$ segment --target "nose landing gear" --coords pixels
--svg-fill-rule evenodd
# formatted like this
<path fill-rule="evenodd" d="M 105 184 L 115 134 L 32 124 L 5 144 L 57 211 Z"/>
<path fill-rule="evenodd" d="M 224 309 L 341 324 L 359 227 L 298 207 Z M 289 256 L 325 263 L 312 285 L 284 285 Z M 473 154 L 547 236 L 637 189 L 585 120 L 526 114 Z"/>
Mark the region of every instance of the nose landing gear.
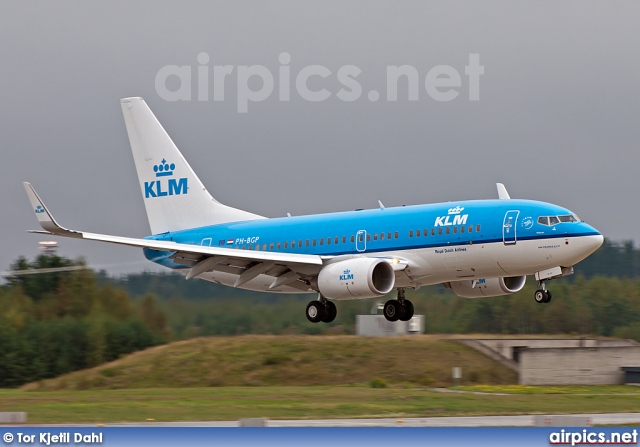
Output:
<path fill-rule="evenodd" d="M 546 289 L 546 285 L 545 281 L 539 281 L 539 288 L 534 294 L 534 298 L 537 303 L 548 303 L 552 300 L 552 295 L 550 291 Z"/>

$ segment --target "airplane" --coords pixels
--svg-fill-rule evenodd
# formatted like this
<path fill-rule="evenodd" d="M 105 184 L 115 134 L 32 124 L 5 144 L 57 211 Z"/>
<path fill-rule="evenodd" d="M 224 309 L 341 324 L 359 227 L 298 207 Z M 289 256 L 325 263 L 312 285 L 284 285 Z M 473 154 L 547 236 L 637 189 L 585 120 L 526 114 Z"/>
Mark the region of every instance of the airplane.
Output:
<path fill-rule="evenodd" d="M 184 274 L 187 280 L 198 278 L 224 285 L 257 291 L 281 293 L 317 293 L 317 297 L 306 306 L 306 318 L 313 323 L 334 321 L 338 311 L 333 301 L 382 297 L 397 289 L 397 299 L 390 299 L 383 305 L 383 316 L 390 321 L 408 321 L 413 317 L 414 307 L 405 294 L 405 289 L 442 284 L 460 297 L 475 298 L 513 294 L 524 287 L 527 275 L 534 275 L 539 284 L 533 298 L 539 303 L 548 303 L 553 296 L 546 286 L 547 281 L 573 273 L 573 266 L 597 250 L 603 244 L 603 235 L 565 207 L 539 201 L 511 199 L 504 185 L 497 183 L 498 199 L 461 201 L 386 208 L 381 202 L 373 209 L 302 216 L 269 218 L 224 205 L 212 197 L 143 99 L 133 97 L 121 99 L 121 105 L 152 236 L 141 239 L 92 233 L 67 229 L 59 225 L 31 185 L 24 181 L 25 190 L 42 229 L 30 232 L 140 247 L 148 260 Z"/>

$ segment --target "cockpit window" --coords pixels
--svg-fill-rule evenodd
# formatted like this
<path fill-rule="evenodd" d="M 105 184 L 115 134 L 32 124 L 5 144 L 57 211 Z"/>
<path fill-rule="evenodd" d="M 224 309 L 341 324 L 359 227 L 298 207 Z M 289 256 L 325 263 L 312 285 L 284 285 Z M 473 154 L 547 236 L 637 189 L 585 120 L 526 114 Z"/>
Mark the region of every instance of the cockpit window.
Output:
<path fill-rule="evenodd" d="M 540 216 L 538 219 L 538 223 L 542 225 L 550 226 L 554 226 L 560 223 L 575 222 L 581 222 L 577 215 L 573 214 L 568 215 L 552 216 Z"/>
<path fill-rule="evenodd" d="M 572 215 L 564 215 L 562 216 L 558 216 L 560 222 L 575 222 L 577 221 L 576 216 Z"/>

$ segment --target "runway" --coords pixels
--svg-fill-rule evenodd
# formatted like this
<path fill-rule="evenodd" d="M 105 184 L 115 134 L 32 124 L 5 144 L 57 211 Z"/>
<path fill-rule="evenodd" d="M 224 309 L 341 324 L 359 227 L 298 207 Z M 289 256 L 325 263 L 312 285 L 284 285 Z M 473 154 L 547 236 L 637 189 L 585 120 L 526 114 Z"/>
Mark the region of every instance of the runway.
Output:
<path fill-rule="evenodd" d="M 438 417 L 416 418 L 341 419 L 301 420 L 265 420 L 266 426 L 271 427 L 531 427 L 535 426 L 535 415 L 521 415 L 519 416 L 487 416 L 465 417 Z M 640 425 L 640 413 L 608 413 L 604 414 L 583 414 L 561 415 L 567 417 L 572 417 L 578 419 L 589 419 L 591 425 L 624 425 L 635 424 Z M 237 427 L 241 425 L 239 421 L 213 421 L 191 422 L 159 422 L 152 421 L 143 423 L 104 424 L 105 427 L 122 427 L 126 426 L 147 427 Z"/>

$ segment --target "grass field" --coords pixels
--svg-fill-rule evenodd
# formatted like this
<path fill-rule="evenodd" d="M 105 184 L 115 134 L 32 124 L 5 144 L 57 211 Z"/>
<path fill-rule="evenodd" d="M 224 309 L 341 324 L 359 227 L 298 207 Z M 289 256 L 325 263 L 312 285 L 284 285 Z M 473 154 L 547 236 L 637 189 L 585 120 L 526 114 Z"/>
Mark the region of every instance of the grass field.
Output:
<path fill-rule="evenodd" d="M 90 423 L 162 421 L 188 421 L 233 420 L 250 417 L 267 417 L 273 419 L 303 419 L 391 417 L 395 418 L 451 416 L 575 413 L 632 412 L 640 411 L 640 387 L 623 386 L 573 387 L 536 387 L 516 385 L 516 373 L 453 339 L 434 336 L 375 338 L 347 336 L 243 336 L 203 338 L 179 342 L 142 351 L 105 365 L 26 385 L 18 390 L 0 390 L 0 411 L 26 411 L 30 423 Z M 455 366 L 462 367 L 463 378 L 458 387 L 453 386 L 450 369 Z M 435 387 L 448 388 L 439 391 Z"/>
<path fill-rule="evenodd" d="M 462 367 L 464 385 L 482 384 L 499 385 L 518 383 L 516 373 L 467 346 L 441 336 L 422 336 L 377 338 L 349 336 L 253 336 L 199 338 L 173 343 L 141 351 L 105 365 L 26 385 L 23 389 L 37 391 L 107 389 L 251 386 L 301 386 L 367 384 L 372 380 L 379 379 L 390 384 L 410 383 L 416 386 L 452 386 L 452 367 Z"/>
<path fill-rule="evenodd" d="M 364 386 L 312 387 L 228 387 L 172 389 L 104 390 L 78 391 L 28 392 L 20 390 L 0 390 L 0 411 L 28 411 L 30 423 L 102 423 L 123 421 L 142 422 L 149 418 L 158 421 L 187 421 L 232 420 L 249 417 L 267 417 L 273 419 L 308 419 L 312 418 L 417 417 L 529 414 L 627 412 L 634 412 L 640 410 L 640 390 L 636 387 L 565 387 L 561 390 L 538 386 L 534 395 L 528 387 L 521 394 L 513 387 L 501 390 L 497 386 L 495 392 L 509 391 L 513 394 L 475 394 L 471 392 L 439 392 L 427 389 L 411 388 L 372 388 Z"/>

